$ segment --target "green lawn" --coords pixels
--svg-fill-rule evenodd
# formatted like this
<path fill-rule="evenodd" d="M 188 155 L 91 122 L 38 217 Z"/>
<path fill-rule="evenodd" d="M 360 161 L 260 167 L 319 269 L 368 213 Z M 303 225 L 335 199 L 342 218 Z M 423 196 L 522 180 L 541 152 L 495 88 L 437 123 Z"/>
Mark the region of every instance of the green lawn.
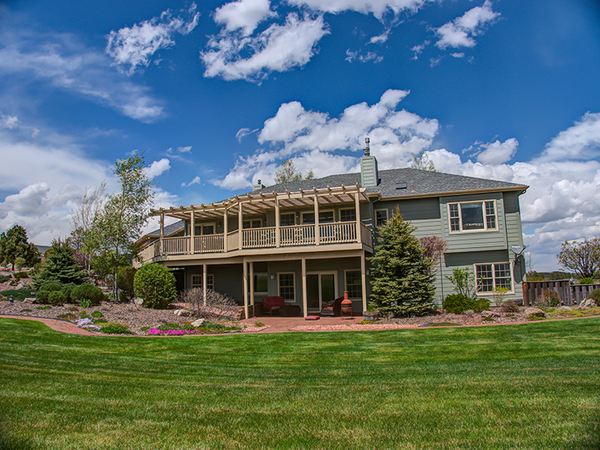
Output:
<path fill-rule="evenodd" d="M 0 319 L 0 449 L 233 449 L 241 448 L 320 449 L 462 449 L 466 448 L 537 449 L 596 449 L 600 447 L 600 318 L 509 326 L 428 329 L 376 332 L 302 333 L 156 338 L 71 336 L 55 332 L 40 323 Z"/>

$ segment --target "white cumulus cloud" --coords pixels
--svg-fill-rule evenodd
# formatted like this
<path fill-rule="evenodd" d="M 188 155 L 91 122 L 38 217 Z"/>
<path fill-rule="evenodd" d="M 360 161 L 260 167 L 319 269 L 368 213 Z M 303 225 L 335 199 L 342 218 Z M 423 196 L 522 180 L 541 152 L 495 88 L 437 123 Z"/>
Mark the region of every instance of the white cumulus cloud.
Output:
<path fill-rule="evenodd" d="M 214 19 L 216 23 L 225 25 L 225 29 L 230 32 L 235 30 L 242 29 L 243 35 L 248 36 L 252 34 L 260 22 L 271 17 L 277 17 L 276 13 L 270 9 L 270 0 L 240 0 L 225 4 L 221 7 L 217 8 L 214 14 Z"/>
<path fill-rule="evenodd" d="M 114 65 L 128 67 L 127 71 L 129 75 L 133 74 L 138 66 L 146 67 L 150 64 L 151 58 L 157 51 L 174 45 L 173 34 L 178 33 L 185 35 L 190 33 L 198 24 L 199 13 L 195 13 L 196 5 L 192 4 L 191 8 L 185 12 L 187 19 L 178 16 L 174 17 L 169 9 L 159 16 L 129 27 L 124 27 L 117 31 L 111 31 L 107 37 L 106 53 L 114 59 Z"/>
<path fill-rule="evenodd" d="M 518 142 L 516 138 L 511 138 L 502 143 L 498 140 L 485 144 L 481 144 L 482 151 L 477 156 L 478 161 L 484 164 L 501 164 L 510 161 L 516 153 L 518 146 Z"/>
<path fill-rule="evenodd" d="M 300 17 L 295 13 L 289 13 L 283 25 L 273 24 L 260 33 L 254 36 L 244 36 L 241 32 L 222 33 L 216 37 L 212 37 L 207 45 L 208 50 L 201 52 L 200 56 L 206 68 L 204 73 L 205 77 L 221 77 L 227 80 L 234 80 L 238 79 L 253 80 L 261 79 L 274 71 L 281 72 L 289 70 L 294 67 L 301 67 L 308 63 L 316 51 L 315 47 L 319 40 L 329 31 L 321 16 L 312 19 L 307 16 Z"/>
<path fill-rule="evenodd" d="M 476 45 L 474 37 L 482 33 L 484 29 L 485 25 L 492 23 L 500 14 L 492 10 L 492 5 L 490 1 L 486 0 L 482 6 L 475 7 L 468 11 L 462 16 L 436 29 L 436 33 L 439 38 L 435 45 L 441 49 L 449 47 L 455 48 L 462 47 L 472 47 Z"/>
<path fill-rule="evenodd" d="M 168 158 L 163 158 L 158 161 L 154 161 L 150 166 L 145 168 L 144 171 L 148 178 L 151 179 L 155 178 L 159 176 L 170 169 L 170 162 Z"/>

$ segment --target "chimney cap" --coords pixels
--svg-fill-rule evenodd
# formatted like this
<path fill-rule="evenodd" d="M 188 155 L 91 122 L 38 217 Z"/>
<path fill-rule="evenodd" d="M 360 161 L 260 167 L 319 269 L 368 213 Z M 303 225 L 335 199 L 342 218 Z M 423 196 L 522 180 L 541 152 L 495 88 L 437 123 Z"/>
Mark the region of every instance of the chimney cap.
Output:
<path fill-rule="evenodd" d="M 366 146 L 364 150 L 365 156 L 370 156 L 370 138 L 366 136 L 365 141 Z"/>

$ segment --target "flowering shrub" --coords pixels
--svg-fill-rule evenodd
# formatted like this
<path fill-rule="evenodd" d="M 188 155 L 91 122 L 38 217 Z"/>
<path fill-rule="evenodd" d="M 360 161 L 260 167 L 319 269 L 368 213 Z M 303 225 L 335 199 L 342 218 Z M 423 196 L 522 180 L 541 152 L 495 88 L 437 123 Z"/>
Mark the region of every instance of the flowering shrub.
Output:
<path fill-rule="evenodd" d="M 88 318 L 84 318 L 77 321 L 77 326 L 81 328 L 88 329 L 96 330 L 100 330 L 100 327 L 94 324 L 92 320 Z"/>

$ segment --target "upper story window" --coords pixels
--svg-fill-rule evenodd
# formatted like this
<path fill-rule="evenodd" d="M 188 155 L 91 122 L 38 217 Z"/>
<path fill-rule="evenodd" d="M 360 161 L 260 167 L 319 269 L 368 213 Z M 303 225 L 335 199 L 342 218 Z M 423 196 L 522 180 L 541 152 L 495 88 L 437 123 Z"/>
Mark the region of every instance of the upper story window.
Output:
<path fill-rule="evenodd" d="M 379 227 L 384 226 L 388 219 L 388 212 L 387 208 L 382 210 L 375 210 L 376 222 L 376 227 Z"/>
<path fill-rule="evenodd" d="M 345 222 L 349 222 L 356 221 L 356 211 L 353 207 L 352 209 L 344 209 L 340 210 L 340 221 Z"/>
<path fill-rule="evenodd" d="M 448 204 L 450 227 L 450 232 L 480 231 L 491 230 L 497 230 L 497 222 L 496 203 L 494 199 L 490 201 L 451 203 Z"/>
<path fill-rule="evenodd" d="M 280 216 L 280 225 L 283 226 L 291 226 L 295 225 L 295 213 L 282 213 Z"/>
<path fill-rule="evenodd" d="M 333 223 L 334 219 L 333 210 L 329 211 L 319 211 L 319 224 L 326 223 Z M 308 213 L 302 213 L 302 224 L 315 224 L 315 216 L 313 212 Z"/>
<path fill-rule="evenodd" d="M 243 229 L 256 228 L 260 228 L 262 225 L 262 220 L 260 219 L 252 219 L 250 220 L 244 220 L 243 223 Z"/>

